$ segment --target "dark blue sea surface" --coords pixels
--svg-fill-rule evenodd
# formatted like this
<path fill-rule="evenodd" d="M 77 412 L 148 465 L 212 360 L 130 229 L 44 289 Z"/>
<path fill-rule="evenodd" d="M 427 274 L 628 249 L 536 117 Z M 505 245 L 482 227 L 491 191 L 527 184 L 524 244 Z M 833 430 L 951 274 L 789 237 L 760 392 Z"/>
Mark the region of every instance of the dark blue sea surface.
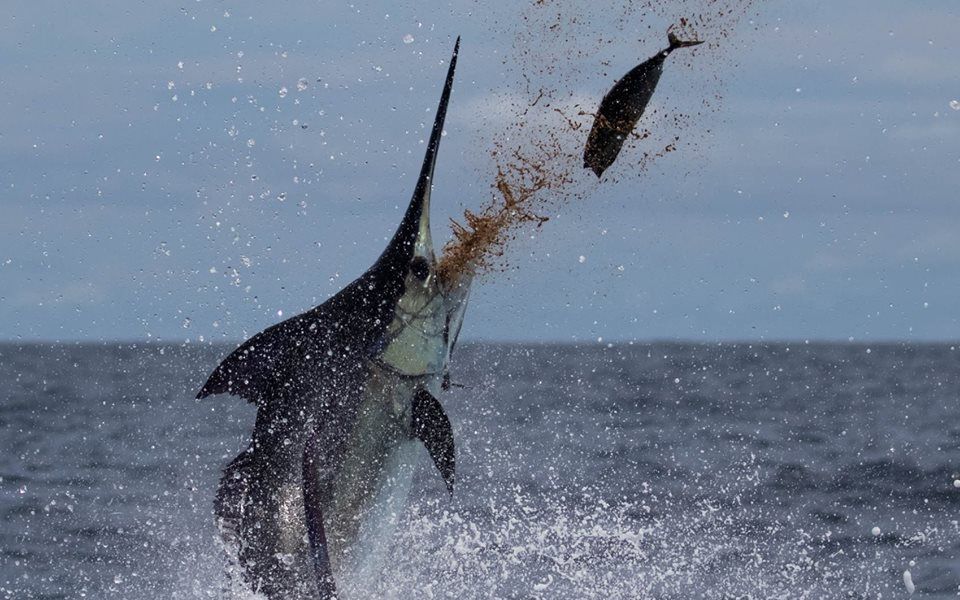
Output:
<path fill-rule="evenodd" d="M 458 448 L 458 487 L 451 501 L 425 454 L 387 574 L 379 581 L 345 583 L 345 596 L 355 598 L 908 598 L 904 572 L 909 570 L 917 598 L 955 598 L 960 588 L 960 352 L 951 345 L 871 344 L 628 344 L 626 345 L 465 345 L 454 359 L 454 380 L 465 385 L 442 398 L 454 425 Z M 205 598 L 250 597 L 225 585 L 223 553 L 212 518 L 212 501 L 221 468 L 246 444 L 255 411 L 243 401 L 227 396 L 193 400 L 198 388 L 229 347 L 141 345 L 0 345 L 0 598 Z"/>

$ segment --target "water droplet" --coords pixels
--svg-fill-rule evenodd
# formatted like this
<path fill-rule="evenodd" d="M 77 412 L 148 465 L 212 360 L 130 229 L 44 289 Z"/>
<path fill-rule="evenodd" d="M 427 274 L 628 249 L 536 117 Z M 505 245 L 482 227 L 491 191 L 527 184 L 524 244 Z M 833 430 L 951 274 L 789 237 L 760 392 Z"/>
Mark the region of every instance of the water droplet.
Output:
<path fill-rule="evenodd" d="M 882 533 L 880 527 L 876 526 L 872 528 L 871 532 L 873 536 L 878 536 Z"/>
<path fill-rule="evenodd" d="M 190 317 L 183 319 L 182 326 L 185 330 L 186 329 L 190 328 L 191 324 L 192 323 Z"/>
<path fill-rule="evenodd" d="M 915 585 L 912 579 L 911 573 L 908 569 L 903 572 L 903 581 L 906 589 L 908 593 L 912 595 L 915 591 Z"/>
<path fill-rule="evenodd" d="M 578 259 L 579 263 L 583 264 L 584 263 L 586 262 L 586 258 L 584 255 L 580 255 Z"/>
<path fill-rule="evenodd" d="M 408 33 L 403 36 L 402 40 L 404 44 L 410 44 L 414 42 L 415 40 L 414 36 Z"/>
<path fill-rule="evenodd" d="M 305 78 L 300 78 L 297 83 L 297 90 L 302 92 L 306 90 L 308 86 L 308 80 Z"/>
<path fill-rule="evenodd" d="M 953 100 L 949 102 L 949 105 L 951 109 L 960 111 L 960 100 Z"/>
<path fill-rule="evenodd" d="M 281 98 L 285 98 L 287 96 L 288 92 L 288 88 L 284 86 L 280 88 L 278 93 Z"/>

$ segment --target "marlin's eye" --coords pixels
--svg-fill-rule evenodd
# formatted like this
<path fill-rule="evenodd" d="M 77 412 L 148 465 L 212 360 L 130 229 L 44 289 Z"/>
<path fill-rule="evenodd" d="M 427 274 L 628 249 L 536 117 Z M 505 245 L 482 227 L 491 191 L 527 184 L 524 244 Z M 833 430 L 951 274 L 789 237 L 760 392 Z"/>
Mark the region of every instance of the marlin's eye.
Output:
<path fill-rule="evenodd" d="M 411 261 L 410 268 L 411 272 L 421 281 L 426 280 L 429 274 L 429 263 L 424 257 L 416 257 Z"/>

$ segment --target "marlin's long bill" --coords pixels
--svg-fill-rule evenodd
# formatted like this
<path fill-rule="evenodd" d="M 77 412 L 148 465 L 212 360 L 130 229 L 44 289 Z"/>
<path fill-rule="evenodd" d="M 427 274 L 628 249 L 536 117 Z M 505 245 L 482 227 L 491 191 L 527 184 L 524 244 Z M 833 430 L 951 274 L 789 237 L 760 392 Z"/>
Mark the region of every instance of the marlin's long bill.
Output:
<path fill-rule="evenodd" d="M 409 251 L 418 235 L 425 235 L 429 237 L 429 223 L 430 202 L 435 166 L 441 139 L 443 134 L 443 128 L 453 84 L 461 39 L 457 37 L 434 122 L 419 176 L 411 201 L 395 234 L 385 250 L 381 259 L 391 253 Z"/>

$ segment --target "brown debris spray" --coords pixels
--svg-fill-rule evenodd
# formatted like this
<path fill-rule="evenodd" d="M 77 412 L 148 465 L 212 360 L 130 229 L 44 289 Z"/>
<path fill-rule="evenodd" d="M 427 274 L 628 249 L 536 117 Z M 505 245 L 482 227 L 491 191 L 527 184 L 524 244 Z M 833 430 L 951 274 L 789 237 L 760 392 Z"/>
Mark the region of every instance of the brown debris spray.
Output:
<path fill-rule="evenodd" d="M 723 54 L 740 21 L 749 16 L 754 0 L 700 0 L 608 2 L 609 6 L 563 0 L 533 0 L 514 23 L 516 34 L 512 52 L 503 60 L 506 72 L 515 76 L 517 83 L 510 93 L 493 94 L 512 114 L 512 123 L 482 142 L 494 146 L 490 153 L 495 174 L 489 199 L 478 212 L 465 210 L 462 222 L 452 221 L 453 237 L 444 248 L 439 267 L 441 280 L 452 281 L 465 272 L 480 274 L 504 271 L 509 267 L 505 250 L 523 230 L 542 226 L 562 206 L 589 196 L 600 185 L 610 185 L 628 174 L 643 177 L 653 162 L 683 148 L 681 137 L 689 150 L 698 151 L 697 140 L 708 138 L 711 130 L 700 123 L 704 113 L 716 113 L 722 96 L 717 64 L 732 62 Z M 690 105 L 691 89 L 685 88 L 666 95 L 662 104 L 647 111 L 639 130 L 626 142 L 620 166 L 599 182 L 583 168 L 581 158 L 589 126 L 604 91 L 613 83 L 613 78 L 635 65 L 645 52 L 640 48 L 657 49 L 669 24 L 678 35 L 707 42 L 684 60 L 686 71 L 701 70 L 701 89 L 692 91 L 697 95 L 693 110 L 674 105 Z M 594 99 L 586 100 L 571 90 L 595 89 Z M 607 45 L 619 49 L 618 56 L 604 58 Z M 611 23 L 597 23 L 599 15 L 613 15 Z M 637 44 L 638 30 L 642 24 L 646 39 Z"/>

